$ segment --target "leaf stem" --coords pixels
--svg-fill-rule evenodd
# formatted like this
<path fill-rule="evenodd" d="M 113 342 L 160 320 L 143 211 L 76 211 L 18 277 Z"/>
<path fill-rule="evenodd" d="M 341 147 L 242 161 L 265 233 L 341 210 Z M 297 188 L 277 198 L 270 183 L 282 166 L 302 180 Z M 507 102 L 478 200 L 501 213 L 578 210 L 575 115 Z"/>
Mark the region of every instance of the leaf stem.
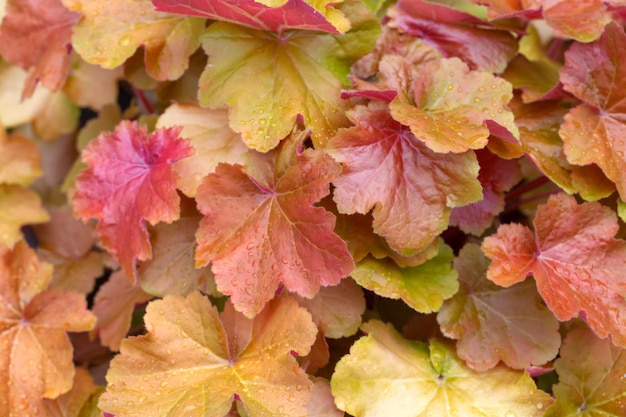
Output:
<path fill-rule="evenodd" d="M 137 88 L 133 85 L 132 88 L 133 93 L 137 98 L 140 102 L 147 114 L 151 115 L 155 113 L 153 108 L 150 102 L 147 98 L 142 90 Z"/>
<path fill-rule="evenodd" d="M 525 193 L 533 190 L 542 186 L 550 181 L 546 176 L 541 176 L 527 183 L 521 185 L 513 190 L 504 197 L 507 202 L 515 199 L 519 197 Z"/>

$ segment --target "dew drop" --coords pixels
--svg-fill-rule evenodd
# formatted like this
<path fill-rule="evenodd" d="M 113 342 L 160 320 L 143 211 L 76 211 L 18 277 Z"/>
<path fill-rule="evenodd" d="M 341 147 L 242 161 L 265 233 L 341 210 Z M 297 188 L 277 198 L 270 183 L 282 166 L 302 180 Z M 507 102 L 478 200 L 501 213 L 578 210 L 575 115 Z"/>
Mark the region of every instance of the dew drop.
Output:
<path fill-rule="evenodd" d="M 120 46 L 124 47 L 129 45 L 131 41 L 131 36 L 129 35 L 125 35 L 120 39 L 119 44 Z"/>

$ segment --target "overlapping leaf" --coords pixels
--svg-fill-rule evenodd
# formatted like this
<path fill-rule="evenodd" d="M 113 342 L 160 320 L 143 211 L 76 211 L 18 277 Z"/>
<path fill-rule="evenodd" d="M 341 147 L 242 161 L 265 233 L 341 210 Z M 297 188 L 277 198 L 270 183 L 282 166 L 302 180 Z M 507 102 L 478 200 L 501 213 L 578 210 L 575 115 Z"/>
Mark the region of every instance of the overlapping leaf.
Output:
<path fill-rule="evenodd" d="M 7 134 L 0 126 L 0 183 L 9 184 L 16 184 L 25 186 L 30 184 L 38 177 L 42 174 L 40 166 L 40 154 L 35 142 L 22 135 L 16 134 Z"/>
<path fill-rule="evenodd" d="M 572 38 L 581 42 L 589 42 L 598 38 L 607 24 L 613 20 L 614 16 L 612 8 L 606 6 L 620 6 L 620 1 L 610 0 L 606 1 L 594 0 L 573 2 L 568 0 L 524 0 L 520 1 L 500 0 L 472 0 L 476 3 L 489 5 L 489 18 L 499 18 L 516 16 L 530 18 L 536 18 L 543 17 L 548 24 L 553 28 L 557 36 Z"/>
<path fill-rule="evenodd" d="M 466 367 L 450 347 L 436 340 L 431 340 L 429 345 L 419 342 L 411 342 L 404 339 L 390 326 L 377 321 L 371 321 L 361 326 L 368 335 L 355 342 L 348 355 L 344 356 L 337 365 L 331 381 L 332 392 L 338 407 L 356 417 L 370 417 L 387 415 L 391 409 L 396 417 L 458 416 L 471 417 L 498 417 L 518 415 L 539 417 L 553 401 L 548 394 L 536 388 L 534 383 L 528 374 L 500 366 L 486 372 L 478 373 Z"/>
<path fill-rule="evenodd" d="M 215 0 L 204 1 L 198 0 L 188 0 L 184 1 L 172 0 L 152 0 L 157 10 L 172 13 L 204 17 L 209 19 L 225 21 L 250 27 L 255 29 L 267 31 L 282 32 L 289 29 L 299 29 L 323 31 L 333 33 L 346 32 L 350 27 L 350 22 L 342 12 L 334 7 L 343 1 L 325 0 L 321 1 L 309 0 Z"/>
<path fill-rule="evenodd" d="M 70 39 L 72 32 L 72 27 L 78 19 L 79 15 L 70 11 L 64 7 L 60 0 L 9 0 L 7 4 L 6 15 L 0 27 L 0 54 L 8 61 L 23 68 L 29 72 L 24 89 L 23 98 L 30 97 L 39 81 L 51 91 L 57 91 L 64 85 L 70 70 Z"/>
<path fill-rule="evenodd" d="M 15 185 L 10 185 L 0 184 L 0 245 L 11 247 L 17 242 L 22 239 L 21 227 L 28 224 L 45 222 L 49 220 L 49 216 L 45 209 L 41 208 L 41 201 L 38 195 L 31 190 Z"/>
<path fill-rule="evenodd" d="M 471 71 L 465 63 L 457 58 L 451 58 L 425 62 L 419 69 L 419 76 L 413 79 L 408 92 L 399 95 L 390 104 L 390 112 L 394 119 L 410 127 L 415 136 L 426 143 L 429 148 L 436 152 L 464 152 L 470 149 L 479 149 L 486 146 L 490 132 L 489 123 L 494 123 L 510 135 L 517 136 L 518 132 L 513 120 L 513 114 L 506 105 L 513 98 L 511 85 L 503 79 L 486 72 Z M 394 72 L 383 74 L 386 79 L 398 76 Z"/>
<path fill-rule="evenodd" d="M 131 284 L 122 271 L 115 271 L 109 278 L 99 289 L 94 301 L 93 312 L 98 319 L 97 331 L 102 345 L 108 347 L 112 350 L 119 350 L 120 343 L 127 333 L 130 328 L 132 316 L 136 304 L 144 303 L 152 298 L 152 296 L 143 291 L 138 283 Z"/>
<path fill-rule="evenodd" d="M 178 187 L 188 196 L 194 197 L 203 177 L 213 171 L 219 162 L 231 163 L 233 164 L 241 162 L 241 156 L 247 149 L 240 136 L 229 127 L 228 111 L 224 109 L 209 110 L 192 104 L 176 104 L 170 106 L 159 118 L 156 127 L 169 127 L 177 125 L 182 127 L 181 135 L 189 140 L 196 151 L 194 155 L 175 163 L 173 168 L 179 175 Z"/>
<path fill-rule="evenodd" d="M 135 53 L 138 47 L 143 46 L 145 53 L 146 69 L 151 76 L 158 80 L 173 79 L 180 77 L 188 65 L 189 56 L 199 47 L 199 38 L 205 23 L 204 19 L 182 17 L 166 13 L 156 12 L 150 0 L 138 0 L 130 2 L 123 0 L 61 0 L 66 7 L 83 15 L 73 27 L 72 46 L 87 62 L 107 68 L 114 68 L 122 64 Z"/>
<path fill-rule="evenodd" d="M 547 411 L 544 417 L 562 417 L 621 416 L 626 414 L 626 377 L 626 355 L 624 350 L 613 345 L 607 340 L 598 340 L 588 329 L 576 328 L 569 332 L 560 352 L 560 357 L 555 363 L 555 369 L 559 376 L 559 383 L 552 387 L 557 400 Z"/>
<path fill-rule="evenodd" d="M 67 331 L 84 331 L 92 329 L 95 324 L 95 318 L 86 308 L 86 301 L 82 295 L 47 288 L 51 278 L 52 266 L 39 262 L 34 253 L 24 242 L 18 242 L 12 251 L 0 245 L 0 374 L 4 376 L 0 380 L 0 416 L 46 415 L 42 397 L 55 398 L 72 388 L 74 369 L 72 361 L 72 347 L 67 335 Z"/>
<path fill-rule="evenodd" d="M 186 297 L 168 296 L 149 305 L 145 317 L 148 335 L 123 340 L 120 354 L 113 360 L 107 377 L 108 387 L 99 404 L 102 409 L 119 417 L 155 416 L 222 417 L 228 413 L 235 398 L 241 401 L 250 417 L 288 417 L 304 415 L 312 394 L 312 383 L 289 352 L 306 356 L 315 338 L 316 330 L 309 314 L 291 298 L 281 297 L 271 302 L 251 321 L 235 311 L 229 302 L 220 317 L 207 298 L 194 291 Z"/>
<path fill-rule="evenodd" d="M 358 263 L 351 275 L 356 280 L 358 284 L 382 296 L 394 299 L 401 299 L 412 308 L 418 312 L 427 313 L 438 311 L 444 300 L 453 296 L 458 290 L 457 272 L 452 267 L 453 254 L 451 248 L 440 242 L 438 255 L 417 266 L 401 267 L 390 258 L 376 259 L 369 257 Z"/>
<path fill-rule="evenodd" d="M 69 205 L 48 208 L 50 220 L 43 224 L 33 226 L 33 230 L 38 238 L 37 253 L 40 259 L 54 266 L 53 276 L 50 286 L 56 288 L 87 294 L 91 292 L 94 286 L 96 278 L 102 276 L 104 268 L 104 257 L 101 251 L 92 250 L 96 242 L 96 237 L 92 225 L 86 225 L 81 221 L 73 216 L 73 208 Z"/>
<path fill-rule="evenodd" d="M 230 296 L 235 307 L 250 317 L 260 311 L 268 300 L 273 298 L 276 290 L 281 283 L 290 291 L 309 298 L 314 296 L 321 286 L 335 285 L 353 269 L 353 262 L 344 241 L 333 232 L 334 216 L 323 208 L 312 205 L 329 193 L 329 183 L 340 172 L 340 167 L 328 156 L 318 150 L 308 149 L 300 153 L 296 148 L 300 140 L 295 133 L 295 137 L 284 141 L 279 148 L 265 154 L 252 151 L 248 154 L 248 163 L 245 169 L 237 165 L 219 164 L 215 172 L 207 176 L 200 186 L 196 197 L 200 211 L 205 215 L 197 233 L 196 264 L 201 266 L 211 262 L 218 290 Z"/>
<path fill-rule="evenodd" d="M 104 132 L 83 150 L 82 157 L 88 168 L 81 173 L 76 180 L 76 192 L 73 199 L 75 213 L 84 219 L 93 218 L 98 219 L 97 231 L 103 243 L 120 262 L 128 277 L 135 277 L 135 260 L 145 260 L 151 258 L 151 248 L 145 223 L 171 222 L 179 218 L 179 198 L 175 189 L 177 176 L 172 167 L 173 163 L 192 154 L 193 150 L 186 141 L 179 139 L 177 128 L 161 129 L 148 135 L 145 127 L 129 122 L 121 122 L 114 132 Z"/>
<path fill-rule="evenodd" d="M 327 152 L 343 165 L 343 172 L 332 182 L 335 186 L 334 197 L 340 212 L 349 214 L 356 213 L 364 214 L 373 209 L 374 231 L 384 237 L 392 248 L 403 255 L 412 255 L 425 250 L 447 226 L 451 208 L 481 200 L 481 186 L 477 179 L 478 165 L 475 154 L 471 151 L 459 154 L 439 154 L 430 150 L 410 132 L 408 128 L 393 120 L 389 114 L 386 103 L 372 102 L 366 107 L 361 105 L 347 114 L 356 126 L 342 130 L 329 142 Z"/>
<path fill-rule="evenodd" d="M 361 2 L 347 0 L 342 8 L 350 18 L 354 28 L 342 36 L 306 31 L 291 31 L 281 35 L 221 22 L 211 24 L 203 38 L 203 48 L 209 56 L 209 64 L 200 79 L 199 100 L 201 105 L 217 108 L 227 104 L 230 108 L 230 127 L 241 135 L 248 147 L 264 152 L 273 148 L 291 131 L 298 116 L 302 117 L 306 125 L 312 129 L 314 143 L 322 145 L 338 127 L 347 125 L 344 112 L 346 105 L 339 97 L 341 86 L 347 83 L 346 77 L 351 63 L 371 50 L 379 31 L 378 22 Z"/>
<path fill-rule="evenodd" d="M 87 370 L 82 368 L 77 368 L 72 386 L 72 390 L 60 396 L 54 400 L 45 400 L 45 402 L 48 413 L 45 417 L 103 417 L 102 411 L 98 410 L 96 405 L 98 396 L 101 392 L 102 387 L 95 385 L 92 378 Z"/>
<path fill-rule="evenodd" d="M 403 32 L 422 39 L 435 47 L 446 57 L 456 56 L 461 59 L 472 68 L 492 73 L 501 73 L 517 51 L 518 46 L 515 36 L 510 32 L 496 27 L 482 19 L 470 13 L 456 9 L 447 5 L 423 0 L 400 0 L 388 12 L 391 20 L 389 25 Z M 480 8 L 474 7 L 475 11 L 481 12 Z"/>
<path fill-rule="evenodd" d="M 200 216 L 185 216 L 170 224 L 160 223 L 151 230 L 151 243 L 153 247 L 153 257 L 139 266 L 137 273 L 143 290 L 153 295 L 161 297 L 168 294 L 185 295 L 196 289 L 209 294 L 216 294 L 214 277 L 209 267 L 195 268 L 195 253 L 196 243 L 195 234 L 198 228 Z"/>
<path fill-rule="evenodd" d="M 338 285 L 331 287 L 322 287 L 315 297 L 309 299 L 296 295 L 293 296 L 298 302 L 310 312 L 315 323 L 318 329 L 325 337 L 332 338 L 340 338 L 350 336 L 356 333 L 361 323 L 361 319 L 366 307 L 362 289 L 351 279 L 344 279 Z"/>
<path fill-rule="evenodd" d="M 507 160 L 500 158 L 486 150 L 480 150 L 476 152 L 480 168 L 478 178 L 483 188 L 483 200 L 461 207 L 454 208 L 451 213 L 450 224 L 459 226 L 465 232 L 480 235 L 492 224 L 494 216 L 500 213 L 505 207 L 504 192 L 510 189 L 521 180 L 521 172 L 519 164 L 513 160 Z"/>
<path fill-rule="evenodd" d="M 626 123 L 623 118 L 626 111 L 626 36 L 623 29 L 615 24 L 609 24 L 598 41 L 588 44 L 573 44 L 566 54 L 566 64 L 561 71 L 561 80 L 565 88 L 584 102 L 573 109 L 565 116 L 565 121 L 559 132 L 564 142 L 564 150 L 569 162 L 578 165 L 597 164 L 608 178 L 615 183 L 622 200 L 626 199 L 626 184 L 623 173 L 626 168 Z"/>
<path fill-rule="evenodd" d="M 626 330 L 623 325 L 626 314 L 626 301 L 623 296 L 626 285 L 626 241 L 613 238 L 618 230 L 617 216 L 608 208 L 594 202 L 578 205 L 575 199 L 565 194 L 551 196 L 547 203 L 538 207 L 534 221 L 535 233 L 523 226 L 514 224 L 500 226 L 497 233 L 485 239 L 482 246 L 484 252 L 492 261 L 487 274 L 489 279 L 502 286 L 510 286 L 525 279 L 527 275 L 534 275 L 540 295 L 558 319 L 565 320 L 581 315 L 590 327 L 599 337 L 604 338 L 610 335 L 615 345 L 626 346 Z"/>
<path fill-rule="evenodd" d="M 461 289 L 452 299 L 445 301 L 437 317 L 444 335 L 458 340 L 457 353 L 471 368 L 482 371 L 492 368 L 501 360 L 508 366 L 517 369 L 525 369 L 532 365 L 541 365 L 554 358 L 558 352 L 560 344 L 559 323 L 549 310 L 543 305 L 533 283 L 529 280 L 508 288 L 499 287 L 486 279 L 488 261 L 475 243 L 464 246 L 454 264 L 461 282 Z"/>
<path fill-rule="evenodd" d="M 526 104 L 522 104 L 515 99 L 513 107 L 516 118 L 516 122 L 520 130 L 520 141 L 527 156 L 540 170 L 563 190 L 569 193 L 579 193 L 586 201 L 595 200 L 606 197 L 615 191 L 615 185 L 605 176 L 600 168 L 594 164 L 581 166 L 573 165 L 568 162 L 563 149 L 563 142 L 559 134 L 558 130 L 562 123 L 567 110 L 562 107 L 560 101 L 552 100 Z"/>

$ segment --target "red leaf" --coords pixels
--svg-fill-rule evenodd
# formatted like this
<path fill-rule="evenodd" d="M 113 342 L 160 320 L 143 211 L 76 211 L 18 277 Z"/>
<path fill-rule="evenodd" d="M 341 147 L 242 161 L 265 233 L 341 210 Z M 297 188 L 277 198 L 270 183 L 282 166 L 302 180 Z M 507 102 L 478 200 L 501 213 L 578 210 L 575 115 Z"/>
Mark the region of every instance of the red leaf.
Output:
<path fill-rule="evenodd" d="M 179 128 L 158 129 L 148 136 L 146 128 L 133 122 L 123 121 L 118 125 L 113 133 L 107 132 L 103 133 L 83 150 L 82 157 L 88 168 L 81 172 L 76 181 L 76 191 L 73 201 L 75 213 L 84 219 L 95 218 L 99 220 L 96 230 L 104 245 L 117 258 L 129 277 L 135 277 L 135 260 L 148 260 L 151 256 L 151 247 L 145 221 L 155 224 L 162 221 L 169 223 L 179 218 L 179 199 L 175 187 L 177 175 L 172 168 L 173 163 L 194 153 L 187 141 L 179 140 Z"/>
<path fill-rule="evenodd" d="M 334 197 L 340 212 L 348 214 L 358 213 L 365 214 L 373 208 L 374 232 L 384 237 L 392 248 L 405 256 L 415 254 L 427 248 L 431 243 L 448 225 L 448 218 L 452 207 L 468 204 L 481 198 L 480 185 L 477 180 L 478 166 L 475 155 L 472 151 L 456 154 L 442 154 L 431 151 L 405 127 L 391 118 L 386 103 L 373 102 L 367 107 L 359 106 L 347 115 L 357 125 L 349 129 L 342 129 L 328 144 L 328 153 L 344 165 L 343 173 L 332 182 L 336 186 Z"/>
<path fill-rule="evenodd" d="M 156 10 L 165 12 L 196 16 L 230 22 L 262 30 L 280 32 L 289 29 L 296 29 L 315 30 L 336 33 L 343 33 L 349 29 L 350 23 L 341 12 L 331 6 L 341 2 L 329 1 L 286 0 L 283 5 L 276 7 L 271 7 L 265 4 L 275 2 L 248 0 L 152 0 Z"/>
<path fill-rule="evenodd" d="M 272 299 L 280 283 L 291 291 L 308 298 L 313 297 L 321 286 L 335 285 L 353 269 L 353 262 L 344 241 L 333 232 L 335 217 L 324 209 L 313 205 L 329 193 L 329 183 L 339 172 L 339 166 L 323 152 L 309 149 L 297 155 L 292 140 L 285 139 L 279 147 L 265 154 L 252 151 L 248 154 L 249 162 L 245 169 L 238 165 L 219 164 L 215 173 L 208 175 L 198 189 L 196 197 L 199 209 L 205 216 L 196 235 L 197 239 L 196 264 L 201 266 L 211 262 L 218 290 L 230 296 L 235 307 L 250 318 L 258 313 L 268 300 Z"/>
<path fill-rule="evenodd" d="M 0 28 L 0 54 L 8 61 L 30 71 L 25 83 L 23 98 L 27 98 L 31 96 L 38 81 L 52 91 L 57 91 L 64 85 L 70 70 L 70 40 L 74 23 L 78 20 L 79 14 L 71 12 L 63 6 L 60 0 L 8 0 L 7 5 L 6 15 Z"/>
<path fill-rule="evenodd" d="M 613 238 L 619 229 L 616 215 L 609 209 L 595 202 L 578 205 L 573 197 L 563 194 L 551 196 L 548 203 L 538 207 L 534 221 L 535 235 L 526 227 L 515 224 L 501 226 L 496 234 L 485 239 L 482 246 L 484 252 L 492 261 L 487 274 L 489 279 L 502 286 L 508 286 L 524 280 L 527 275 L 534 275 L 539 293 L 557 318 L 563 321 L 581 315 L 598 336 L 604 338 L 610 335 L 614 343 L 620 346 L 626 346 L 626 329 L 623 325 L 626 315 L 626 301 L 623 295 L 626 284 L 626 241 Z"/>
<path fill-rule="evenodd" d="M 492 25 L 468 13 L 463 12 L 444 5 L 437 4 L 422 0 L 399 0 L 396 7 L 390 9 L 389 13 L 391 18 L 390 26 L 420 38 L 429 44 L 434 46 L 446 57 L 459 57 L 472 68 L 492 72 L 501 72 L 505 69 L 507 64 L 517 52 L 518 47 L 516 39 L 509 31 L 499 30 Z"/>

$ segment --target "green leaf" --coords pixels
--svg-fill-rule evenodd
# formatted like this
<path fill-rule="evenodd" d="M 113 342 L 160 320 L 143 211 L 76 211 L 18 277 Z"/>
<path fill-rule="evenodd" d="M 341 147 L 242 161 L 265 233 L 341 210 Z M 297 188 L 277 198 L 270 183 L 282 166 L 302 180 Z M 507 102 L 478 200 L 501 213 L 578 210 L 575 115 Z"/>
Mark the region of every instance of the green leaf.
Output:
<path fill-rule="evenodd" d="M 313 139 L 316 144 L 323 144 L 337 129 L 348 124 L 344 113 L 346 105 L 339 95 L 342 87 L 346 84 L 350 66 L 354 61 L 372 49 L 380 30 L 377 20 L 364 5 L 353 1 L 341 9 L 351 17 L 353 29 L 344 35 L 333 35 L 308 31 L 288 31 L 281 35 L 270 32 L 264 32 L 224 22 L 216 22 L 209 27 L 203 37 L 203 48 L 209 56 L 209 63 L 200 79 L 199 100 L 201 105 L 216 108 L 226 104 L 230 107 L 230 127 L 240 134 L 248 147 L 264 152 L 273 148 L 291 132 L 298 116 L 302 116 L 305 124 L 313 130 Z"/>
<path fill-rule="evenodd" d="M 377 259 L 368 257 L 357 265 L 352 275 L 358 284 L 382 296 L 396 299 L 400 298 L 417 311 L 424 313 L 428 313 L 439 310 L 444 300 L 451 297 L 458 291 L 459 285 L 457 279 L 457 273 L 452 266 L 453 254 L 451 248 L 440 242 L 438 255 L 418 266 L 401 268 L 391 258 Z"/>

